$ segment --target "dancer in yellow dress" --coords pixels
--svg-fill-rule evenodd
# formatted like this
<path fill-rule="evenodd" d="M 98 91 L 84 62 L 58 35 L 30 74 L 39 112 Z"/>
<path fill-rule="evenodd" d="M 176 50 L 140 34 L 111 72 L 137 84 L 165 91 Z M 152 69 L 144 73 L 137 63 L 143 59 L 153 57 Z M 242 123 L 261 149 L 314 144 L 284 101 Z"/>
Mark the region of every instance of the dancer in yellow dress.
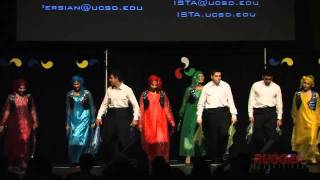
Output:
<path fill-rule="evenodd" d="M 311 74 L 307 76 L 303 76 L 300 83 L 300 91 L 296 92 L 293 99 L 292 111 L 291 115 L 292 115 L 294 125 L 293 128 L 291 144 L 292 144 L 292 150 L 297 152 L 301 160 L 311 163 L 317 163 L 317 158 L 319 155 L 319 150 L 317 146 L 319 142 L 318 137 L 318 131 L 320 123 L 320 102 L 318 93 L 311 90 L 314 86 L 314 78 Z"/>

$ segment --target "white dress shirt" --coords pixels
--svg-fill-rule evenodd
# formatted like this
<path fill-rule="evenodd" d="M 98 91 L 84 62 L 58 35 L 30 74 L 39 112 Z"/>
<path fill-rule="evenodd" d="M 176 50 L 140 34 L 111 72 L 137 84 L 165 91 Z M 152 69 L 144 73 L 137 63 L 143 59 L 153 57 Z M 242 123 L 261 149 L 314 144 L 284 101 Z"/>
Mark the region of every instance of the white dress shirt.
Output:
<path fill-rule="evenodd" d="M 202 119 L 203 110 L 206 109 L 211 108 L 228 107 L 234 119 L 235 117 L 236 119 L 237 111 L 237 110 L 235 106 L 232 93 L 229 84 L 221 80 L 219 84 L 217 85 L 212 82 L 212 81 L 208 83 L 204 86 L 198 102 L 197 109 L 197 119 Z"/>
<path fill-rule="evenodd" d="M 107 113 L 107 109 L 110 108 L 125 108 L 129 107 L 129 102 L 132 104 L 134 113 L 133 114 L 134 120 L 138 120 L 140 111 L 139 106 L 139 105 L 133 92 L 132 89 L 123 83 L 122 82 L 119 88 L 111 87 L 108 88 L 106 94 L 98 112 L 97 119 L 101 119 L 103 115 L 103 114 Z"/>
<path fill-rule="evenodd" d="M 256 108 L 276 107 L 277 117 L 277 119 L 282 119 L 283 107 L 281 90 L 280 86 L 273 82 L 271 82 L 269 86 L 265 85 L 264 81 L 258 81 L 253 84 L 251 88 L 249 97 L 248 106 L 248 111 L 249 117 L 253 117 L 253 109 Z"/>

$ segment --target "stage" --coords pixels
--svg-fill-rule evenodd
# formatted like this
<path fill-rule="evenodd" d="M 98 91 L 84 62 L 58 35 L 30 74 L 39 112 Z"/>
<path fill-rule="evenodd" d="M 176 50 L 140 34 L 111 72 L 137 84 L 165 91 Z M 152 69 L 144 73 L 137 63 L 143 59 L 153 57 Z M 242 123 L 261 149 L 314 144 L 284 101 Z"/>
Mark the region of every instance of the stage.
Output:
<path fill-rule="evenodd" d="M 284 168 L 284 167 L 288 169 L 293 168 L 297 169 L 304 168 L 304 166 L 308 168 L 310 173 L 316 173 L 316 174 L 320 173 L 320 164 L 314 164 L 316 165 L 293 165 L 289 166 L 289 165 L 285 166 L 281 166 L 273 165 L 275 166 L 270 165 L 260 166 L 259 167 L 252 165 L 251 168 L 252 174 L 253 172 L 258 170 L 272 168 L 274 169 L 279 168 L 277 169 Z M 71 167 L 65 164 L 55 164 L 53 167 L 53 174 L 59 176 L 64 177 L 70 174 L 81 171 L 79 167 Z M 171 161 L 170 162 L 170 167 L 173 168 L 177 168 L 183 171 L 186 175 L 190 175 L 192 171 L 193 166 L 191 165 L 187 165 L 177 160 L 173 160 Z M 97 176 L 101 176 L 105 167 L 105 165 L 104 164 L 100 164 L 95 166 L 94 166 L 91 172 L 95 175 Z M 219 164 L 210 164 L 210 168 L 212 173 L 221 165 Z M 227 166 L 224 168 L 228 168 Z"/>
<path fill-rule="evenodd" d="M 81 171 L 79 167 L 70 167 L 69 165 L 65 164 L 54 164 L 52 171 L 54 175 L 64 177 L 70 174 Z M 190 175 L 192 171 L 192 165 L 188 165 L 184 164 L 177 160 L 173 160 L 171 161 L 170 162 L 170 167 L 173 168 L 178 168 L 183 171 L 186 175 Z M 101 164 L 94 166 L 91 172 L 95 175 L 97 176 L 101 176 L 105 168 L 105 164 Z M 220 165 L 218 164 L 210 164 L 210 168 L 212 172 Z"/>

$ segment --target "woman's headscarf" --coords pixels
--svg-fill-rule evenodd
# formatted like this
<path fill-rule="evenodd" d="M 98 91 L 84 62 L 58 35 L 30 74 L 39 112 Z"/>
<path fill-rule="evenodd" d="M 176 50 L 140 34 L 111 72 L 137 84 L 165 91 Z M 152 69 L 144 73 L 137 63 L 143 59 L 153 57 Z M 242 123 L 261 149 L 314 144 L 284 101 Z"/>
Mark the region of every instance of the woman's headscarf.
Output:
<path fill-rule="evenodd" d="M 24 79 L 20 78 L 16 80 L 15 80 L 12 86 L 12 92 L 15 93 L 16 93 L 21 85 L 23 85 L 27 88 L 28 83 L 24 80 Z"/>
<path fill-rule="evenodd" d="M 312 89 L 315 85 L 315 84 L 314 80 L 315 82 L 314 76 L 310 75 L 306 75 L 308 76 L 303 76 L 300 81 L 300 88 L 304 87 L 303 86 L 304 81 L 306 81 L 310 83 Z"/>
<path fill-rule="evenodd" d="M 154 82 L 152 81 L 156 81 L 157 83 L 157 87 L 158 89 L 162 89 L 162 82 L 160 77 L 155 75 L 150 75 L 148 79 L 149 86 L 150 85 Z"/>
<path fill-rule="evenodd" d="M 192 79 L 191 87 L 192 86 L 193 87 L 198 85 L 200 81 L 199 74 L 203 74 L 202 71 L 196 71 L 193 76 Z"/>
<path fill-rule="evenodd" d="M 82 94 L 83 93 L 85 89 L 84 84 L 84 78 L 83 78 L 80 76 L 76 75 L 72 77 L 72 83 L 78 82 L 80 85 L 80 94 Z"/>

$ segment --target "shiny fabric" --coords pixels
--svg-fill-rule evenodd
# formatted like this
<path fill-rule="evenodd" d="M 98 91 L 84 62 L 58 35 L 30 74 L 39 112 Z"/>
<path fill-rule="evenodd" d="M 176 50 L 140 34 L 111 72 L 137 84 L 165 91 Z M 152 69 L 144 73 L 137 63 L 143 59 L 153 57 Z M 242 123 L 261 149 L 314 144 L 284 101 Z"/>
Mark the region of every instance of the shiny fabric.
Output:
<path fill-rule="evenodd" d="M 315 110 L 309 107 L 309 103 L 312 98 L 312 94 L 297 92 L 294 97 L 293 100 L 292 110 L 291 114 L 293 119 L 294 125 L 293 129 L 291 142 L 292 146 L 292 150 L 298 152 L 299 157 L 303 160 L 311 161 L 312 162 L 316 162 L 316 157 L 319 156 L 319 151 L 317 146 L 319 142 L 318 137 L 318 133 L 320 121 L 320 107 L 319 96 L 320 95 L 316 94 L 316 106 Z M 301 102 L 300 107 L 296 105 L 298 97 L 300 95 Z"/>
<path fill-rule="evenodd" d="M 28 106 L 29 97 L 25 96 L 11 95 L 13 99 L 14 111 L 10 111 L 10 99 L 10 95 L 7 99 L 5 107 L 5 111 L 10 112 L 10 114 L 6 122 L 0 122 L 7 126 L 7 130 L 5 138 L 4 151 L 5 155 L 8 157 L 8 161 L 10 166 L 22 166 L 26 164 L 31 155 L 33 146 L 30 143 L 31 134 L 33 125 L 37 122 L 36 112 L 34 102 L 32 105 L 31 110 Z"/>
<path fill-rule="evenodd" d="M 159 156 L 163 156 L 168 162 L 169 158 L 169 141 L 168 122 L 171 126 L 175 126 L 174 118 L 172 114 L 170 106 L 169 101 L 165 94 L 164 101 L 164 107 L 161 106 L 160 101 L 160 92 L 153 92 L 147 91 L 147 96 L 149 103 L 147 110 L 144 107 L 143 95 L 141 95 L 140 100 L 140 107 L 141 117 L 139 123 L 139 128 L 141 132 L 142 140 L 142 146 L 144 150 L 147 154 L 150 161 L 154 159 L 154 157 Z"/>
<path fill-rule="evenodd" d="M 69 157 L 70 161 L 74 163 L 78 161 L 82 153 L 86 152 L 89 145 L 90 136 L 91 130 L 90 126 L 95 122 L 95 109 L 93 103 L 93 99 L 90 92 L 88 90 L 84 90 L 84 93 L 79 96 L 75 96 L 73 90 L 68 93 L 67 98 L 67 123 L 70 129 L 69 130 L 68 135 Z"/>
<path fill-rule="evenodd" d="M 204 74 L 200 71 L 196 71 L 193 76 L 191 84 L 186 90 L 183 98 L 181 107 L 179 111 L 179 115 L 181 119 L 178 126 L 181 126 L 180 142 L 179 153 L 180 156 L 202 156 L 206 155 L 203 140 L 204 142 L 204 137 L 202 127 L 200 126 L 197 127 L 196 121 L 197 115 L 196 117 L 197 105 L 198 101 L 201 94 L 201 90 L 195 90 L 195 86 L 199 85 L 200 80 L 199 77 L 200 74 Z"/>
<path fill-rule="evenodd" d="M 87 151 L 87 152 L 92 154 L 95 155 L 98 153 L 100 145 L 102 141 L 101 137 L 100 126 L 97 126 L 93 131 L 91 134 L 91 138 L 89 148 Z"/>
<path fill-rule="evenodd" d="M 189 87 L 187 89 L 183 98 L 183 102 L 181 107 L 179 113 L 182 119 L 181 122 L 182 120 L 180 139 L 179 155 L 182 156 L 203 156 L 205 155 L 205 151 L 204 144 L 199 144 L 195 146 L 194 141 L 194 137 L 197 127 L 196 119 L 197 117 L 196 113 L 197 111 L 197 103 L 201 93 L 201 90 L 194 90 L 193 88 Z"/>

